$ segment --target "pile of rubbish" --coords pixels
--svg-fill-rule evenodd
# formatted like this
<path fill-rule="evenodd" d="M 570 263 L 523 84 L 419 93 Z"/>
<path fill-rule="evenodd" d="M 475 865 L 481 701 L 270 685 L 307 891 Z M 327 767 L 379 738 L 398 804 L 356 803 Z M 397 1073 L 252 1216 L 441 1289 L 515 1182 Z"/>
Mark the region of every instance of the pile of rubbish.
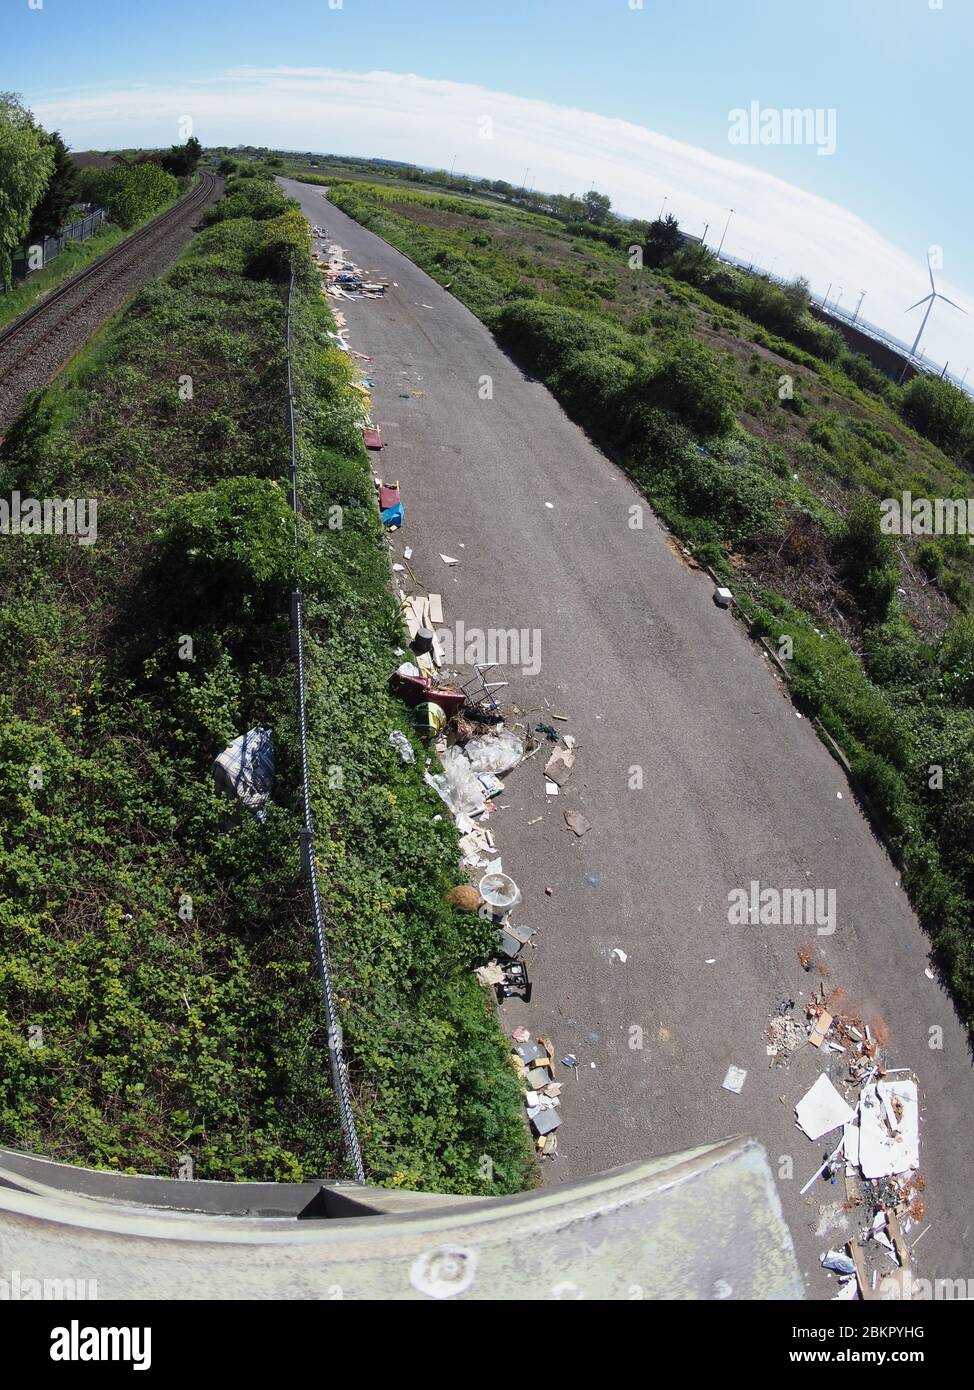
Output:
<path fill-rule="evenodd" d="M 331 245 L 326 256 L 316 253 L 314 258 L 321 277 L 322 291 L 334 299 L 381 298 L 389 285 L 388 281 L 371 279 L 353 262 L 345 258 L 338 247 Z"/>
<path fill-rule="evenodd" d="M 813 1143 L 828 1138 L 829 1154 L 801 1190 L 803 1197 L 817 1181 L 844 1182 L 845 1200 L 841 1210 L 855 1219 L 859 1228 L 843 1249 L 829 1249 L 820 1257 L 823 1267 L 839 1275 L 839 1299 L 886 1297 L 888 1277 L 912 1279 L 911 1252 L 903 1239 L 926 1214 L 921 1194 L 926 1184 L 919 1172 L 919 1099 L 917 1077 L 907 1068 L 888 1068 L 881 1059 L 883 1025 L 871 1025 L 843 1007 L 843 991 L 836 990 L 827 998 L 822 985 L 805 1007 L 805 1021 L 796 1020 L 789 1011 L 774 1013 L 768 1023 L 769 1055 L 791 1054 L 804 1043 L 817 1048 L 829 1064 L 794 1106 L 797 1126 Z"/>
<path fill-rule="evenodd" d="M 319 227 L 312 227 L 312 234 L 315 240 L 313 259 L 321 277 L 321 292 L 333 300 L 347 300 L 383 297 L 389 282 L 368 280 L 354 263 L 345 259 L 339 247 L 331 243 L 323 250 L 326 233 Z M 362 414 L 359 424 L 363 431 L 364 442 L 367 449 L 378 451 L 383 447 L 380 431 L 371 418 L 371 392 L 374 384 L 370 378 L 363 377 L 349 384 L 361 397 Z M 370 362 L 371 358 L 354 350 L 348 341 L 346 320 L 338 307 L 331 307 L 337 330 L 328 335 L 337 349 L 362 362 Z M 389 519 L 383 516 L 384 523 L 392 529 L 403 525 L 401 503 L 398 496 L 389 505 Z"/>
<path fill-rule="evenodd" d="M 563 1083 L 554 1079 L 554 1051 L 551 1043 L 547 1038 L 532 1039 L 528 1029 L 522 1027 L 514 1030 L 512 1056 L 516 1071 L 525 1088 L 525 1102 L 527 1115 L 536 1136 L 536 1146 L 540 1154 L 553 1158 L 557 1147 L 556 1130 L 560 1127 L 561 1118 L 558 1112 Z"/>

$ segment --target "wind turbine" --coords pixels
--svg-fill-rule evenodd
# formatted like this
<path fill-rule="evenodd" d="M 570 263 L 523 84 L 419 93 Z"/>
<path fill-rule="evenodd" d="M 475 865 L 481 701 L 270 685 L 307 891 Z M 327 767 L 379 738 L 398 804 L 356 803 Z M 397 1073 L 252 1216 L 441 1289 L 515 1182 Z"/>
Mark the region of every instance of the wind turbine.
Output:
<path fill-rule="evenodd" d="M 941 299 L 948 304 L 966 313 L 963 309 L 937 290 L 930 261 L 927 257 L 928 270 L 931 286 L 931 293 L 915 303 L 905 312 L 909 312 L 925 303 L 927 307 L 911 349 L 907 362 L 905 362 L 899 378 L 902 382 L 909 364 L 916 356 L 917 348 L 934 303 L 936 299 Z"/>

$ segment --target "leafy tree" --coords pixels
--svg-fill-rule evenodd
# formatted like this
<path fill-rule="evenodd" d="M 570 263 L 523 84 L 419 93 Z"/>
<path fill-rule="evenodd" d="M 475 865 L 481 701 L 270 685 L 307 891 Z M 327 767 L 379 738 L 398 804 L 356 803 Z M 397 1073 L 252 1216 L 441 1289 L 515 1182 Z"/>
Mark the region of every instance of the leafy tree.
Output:
<path fill-rule="evenodd" d="M 668 269 L 674 276 L 690 284 L 700 287 L 709 284 L 712 276 L 717 272 L 719 264 L 714 254 L 704 244 L 691 242 L 681 247 L 672 258 Z"/>
<path fill-rule="evenodd" d="M 162 169 L 176 177 L 185 177 L 195 171 L 202 154 L 202 146 L 196 137 L 190 137 L 183 146 L 176 145 L 172 146 L 169 152 L 163 155 L 161 161 Z"/>
<path fill-rule="evenodd" d="M 75 190 L 77 202 L 95 205 L 100 205 L 102 201 L 102 185 L 101 181 L 105 170 L 94 166 L 87 166 L 76 171 L 76 186 Z"/>
<path fill-rule="evenodd" d="M 46 190 L 34 209 L 29 230 L 29 241 L 41 243 L 45 237 L 55 237 L 68 220 L 68 215 L 77 197 L 78 172 L 68 153 L 68 149 L 59 132 L 55 131 L 50 135 L 49 140 L 54 156 L 54 167 Z"/>
<path fill-rule="evenodd" d="M 10 282 L 12 254 L 22 242 L 29 229 L 32 213 L 43 195 L 54 168 L 54 152 L 50 141 L 16 94 L 0 91 L 0 279 L 6 286 Z"/>
<path fill-rule="evenodd" d="M 810 299 L 810 289 L 809 282 L 805 277 L 799 276 L 791 283 L 781 288 L 781 292 L 790 308 L 793 316 L 793 323 L 797 324 L 803 315 L 808 311 Z"/>
<path fill-rule="evenodd" d="M 609 197 L 593 189 L 584 194 L 584 201 L 587 211 L 588 220 L 597 225 L 604 225 L 608 219 L 611 207 L 611 201 Z"/>
<path fill-rule="evenodd" d="M 111 220 L 124 228 L 130 228 L 176 197 L 178 185 L 174 176 L 150 162 L 133 165 L 122 165 L 103 171 L 99 179 L 98 186 L 101 198 L 107 207 Z"/>
<path fill-rule="evenodd" d="M 652 267 L 659 267 L 667 263 L 681 247 L 681 239 L 678 220 L 670 213 L 665 219 L 656 219 L 650 224 L 646 238 L 644 255 L 646 263 Z"/>

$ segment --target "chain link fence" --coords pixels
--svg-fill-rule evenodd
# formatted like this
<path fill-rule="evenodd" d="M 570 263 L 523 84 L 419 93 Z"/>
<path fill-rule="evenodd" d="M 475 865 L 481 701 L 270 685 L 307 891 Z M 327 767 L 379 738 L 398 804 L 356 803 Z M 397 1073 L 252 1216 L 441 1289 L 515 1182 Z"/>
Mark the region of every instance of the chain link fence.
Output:
<path fill-rule="evenodd" d="M 358 1182 L 365 1183 L 365 1174 L 355 1122 L 340 1025 L 337 1015 L 329 964 L 324 914 L 321 904 L 314 847 L 314 828 L 310 794 L 302 594 L 296 588 L 291 597 L 291 640 L 297 666 L 298 704 L 303 810 L 303 826 L 301 834 L 301 868 L 309 883 L 314 926 L 317 964 L 323 999 L 331 1077 L 338 1106 L 345 1150 Z M 294 513 L 294 538 L 296 547 L 298 539 L 297 517 L 299 512 L 297 440 L 296 436 L 291 347 L 291 315 L 294 280 L 292 271 L 288 288 L 286 331 L 287 361 L 287 414 L 291 456 L 289 475 L 291 507 Z"/>

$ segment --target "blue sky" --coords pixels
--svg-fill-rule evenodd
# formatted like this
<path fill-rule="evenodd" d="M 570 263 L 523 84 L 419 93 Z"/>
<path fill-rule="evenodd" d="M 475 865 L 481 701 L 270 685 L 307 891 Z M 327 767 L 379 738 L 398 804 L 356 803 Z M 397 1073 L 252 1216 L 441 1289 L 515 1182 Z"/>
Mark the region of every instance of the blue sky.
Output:
<path fill-rule="evenodd" d="M 529 182 L 566 191 L 605 186 L 623 211 L 641 212 L 669 192 L 669 207 L 688 224 L 722 221 L 722 197 L 737 209 L 726 249 L 789 273 L 806 268 L 820 293 L 823 279 L 849 280 L 842 303 L 869 289 L 865 312 L 910 340 L 915 319 L 902 311 L 924 291 L 926 248 L 942 246 L 944 290 L 974 310 L 974 269 L 967 258 L 974 198 L 966 154 L 974 28 L 973 0 L 642 0 L 501 0 L 341 0 L 205 0 L 45 0 L 38 11 L 25 0 L 3 0 L 0 34 L 3 85 L 20 91 L 46 120 L 56 116 L 73 146 L 173 142 L 177 115 L 163 115 L 166 94 L 200 110 L 194 125 L 203 142 L 253 141 L 325 148 L 449 165 L 520 182 L 525 166 L 538 165 Z M 400 121 L 395 87 L 380 83 L 358 101 L 329 103 L 322 87 L 294 77 L 290 90 L 302 99 L 287 102 L 282 78 L 227 86 L 226 74 L 241 68 L 414 75 L 450 86 L 425 85 L 426 115 Z M 796 107 L 835 112 L 835 153 L 824 157 L 808 145 L 736 145 L 729 143 L 729 113 L 757 101 L 762 109 Z M 928 328 L 930 352 L 974 355 L 971 323 L 939 304 Z M 568 122 L 555 159 L 556 107 L 619 121 L 617 154 L 630 153 L 628 173 L 605 162 L 612 126 L 603 120 L 590 140 L 577 122 Z M 479 101 L 484 110 L 517 124 L 517 141 L 467 139 L 463 122 Z M 639 126 L 691 150 L 659 159 L 630 132 Z M 853 215 L 846 229 L 817 255 L 818 218 L 827 239 L 830 203 Z M 856 220 L 901 254 L 872 254 L 851 232 Z M 777 179 L 813 197 L 792 200 L 804 230 L 799 238 L 781 209 L 788 199 Z M 717 173 L 717 160 L 745 166 L 739 188 Z M 99 94 L 115 103 L 111 122 Z M 483 90 L 466 102 L 460 87 Z M 526 101 L 495 103 L 489 93 Z"/>

